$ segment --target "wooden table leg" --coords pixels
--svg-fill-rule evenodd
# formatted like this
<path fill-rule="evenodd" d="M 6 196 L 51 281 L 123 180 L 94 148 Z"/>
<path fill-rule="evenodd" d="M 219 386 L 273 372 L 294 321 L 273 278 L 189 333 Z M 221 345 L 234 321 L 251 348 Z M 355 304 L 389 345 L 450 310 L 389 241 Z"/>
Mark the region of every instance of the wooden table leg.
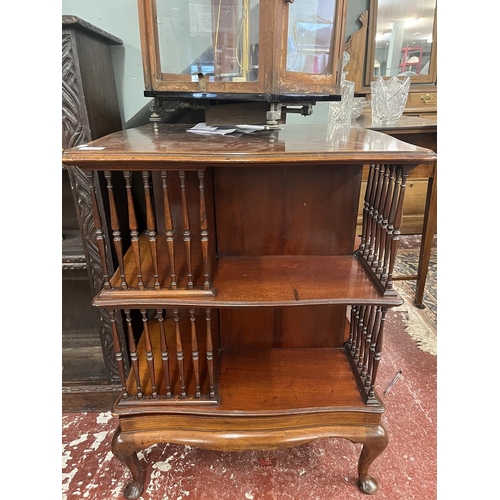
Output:
<path fill-rule="evenodd" d="M 429 181 L 427 193 L 422 232 L 422 236 L 419 259 L 414 302 L 417 308 L 425 308 L 423 301 L 424 290 L 427 276 L 433 239 L 437 231 L 437 163 L 434 168 L 434 175 L 429 177 Z"/>

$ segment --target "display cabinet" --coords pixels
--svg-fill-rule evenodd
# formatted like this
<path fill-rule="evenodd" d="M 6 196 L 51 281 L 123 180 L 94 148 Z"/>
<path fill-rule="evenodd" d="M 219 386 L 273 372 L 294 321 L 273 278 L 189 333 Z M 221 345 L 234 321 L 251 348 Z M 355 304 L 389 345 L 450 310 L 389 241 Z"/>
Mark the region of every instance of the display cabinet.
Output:
<path fill-rule="evenodd" d="M 142 54 L 146 97 L 154 97 L 158 104 L 165 100 L 177 100 L 196 103 L 210 109 L 211 114 L 218 111 L 217 105 L 241 110 L 237 103 L 252 102 L 252 106 L 243 106 L 246 111 L 253 110 L 253 121 L 274 125 L 285 120 L 285 106 L 302 106 L 304 114 L 311 113 L 311 106 L 318 101 L 339 100 L 339 89 L 342 53 L 345 32 L 346 0 L 298 2 L 287 0 L 268 1 L 252 0 L 139 0 L 139 12 Z"/>
<path fill-rule="evenodd" d="M 144 488 L 144 461 L 136 453 L 154 443 L 167 442 L 227 451 L 274 449 L 297 445 L 321 438 L 345 438 L 363 445 L 358 464 L 358 486 L 365 493 L 375 493 L 377 485 L 368 468 L 387 446 L 389 438 L 382 421 L 384 406 L 377 389 L 377 375 L 383 352 L 384 323 L 388 309 L 402 303 L 392 284 L 408 173 L 417 165 L 433 164 L 436 158 L 432 151 L 403 142 L 379 132 L 347 125 L 286 125 L 274 130 L 216 136 L 192 134 L 186 125 L 150 125 L 114 133 L 63 153 L 64 164 L 84 170 L 92 191 L 94 235 L 88 235 L 102 256 L 103 278 L 92 304 L 110 316 L 122 391 L 112 410 L 120 421 L 112 443 L 113 454 L 127 466 L 132 477 L 124 492 L 126 499 L 139 498 Z M 357 211 L 364 165 L 371 165 L 364 198 L 361 238 L 358 243 L 356 232 Z M 115 273 L 106 266 L 106 250 L 113 247 L 119 262 Z M 97 203 L 96 179 L 105 178 L 104 204 Z M 109 212 L 112 240 L 101 230 L 105 212 Z M 122 339 L 115 327 L 119 318 L 126 324 L 126 339 Z M 128 200 L 124 206 L 116 202 L 120 197 Z M 131 364 L 128 376 L 124 365 Z"/>

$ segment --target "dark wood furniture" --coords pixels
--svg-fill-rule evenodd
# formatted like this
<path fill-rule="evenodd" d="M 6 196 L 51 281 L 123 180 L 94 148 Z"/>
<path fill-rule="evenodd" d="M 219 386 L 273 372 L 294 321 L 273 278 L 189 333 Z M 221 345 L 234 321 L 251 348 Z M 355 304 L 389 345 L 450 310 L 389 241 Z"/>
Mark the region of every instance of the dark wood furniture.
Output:
<path fill-rule="evenodd" d="M 433 241 L 433 239 L 437 232 L 437 161 L 436 163 L 419 165 L 410 172 L 408 179 L 407 194 L 405 198 L 404 214 L 401 226 L 401 233 L 421 234 L 421 241 L 418 267 L 416 275 L 404 275 L 394 276 L 394 280 L 416 280 L 416 286 L 414 302 L 417 307 L 424 308 L 423 299 Z M 364 113 L 355 121 L 358 126 L 380 131 L 400 140 L 429 149 L 437 153 L 437 117 L 422 118 L 403 115 L 396 124 L 386 125 L 371 125 L 371 113 Z M 366 165 L 363 175 L 363 183 L 367 182 L 369 168 Z M 358 227 L 361 222 L 361 206 L 358 215 Z"/>
<path fill-rule="evenodd" d="M 90 306 L 91 297 L 98 291 L 102 277 L 102 265 L 94 239 L 95 229 L 91 215 L 91 199 L 88 181 L 83 171 L 77 167 L 63 165 L 62 179 L 62 356 L 63 408 L 67 411 L 109 407 L 116 396 L 117 384 L 119 377 L 113 350 L 111 322 L 106 310 L 96 310 Z M 62 149 L 82 144 L 122 129 L 111 56 L 110 45 L 121 45 L 122 41 L 77 17 L 62 15 Z M 107 251 L 106 259 L 112 266 L 112 254 Z"/>
<path fill-rule="evenodd" d="M 114 239 L 109 240 L 101 230 L 103 208 L 93 196 L 94 242 L 103 257 L 103 280 L 92 304 L 110 315 L 113 323 L 123 317 L 128 328 L 125 342 L 114 329 L 114 348 L 123 391 L 112 409 L 120 422 L 112 443 L 113 454 L 129 468 L 133 478 L 124 491 L 127 499 L 138 498 L 143 490 L 144 471 L 136 452 L 159 441 L 230 451 L 285 448 L 325 437 L 345 438 L 363 445 L 358 464 L 359 488 L 366 493 L 374 493 L 378 486 L 368 469 L 389 443 L 382 421 L 384 406 L 377 390 L 377 373 L 382 353 L 384 322 L 388 308 L 402 304 L 392 285 L 407 176 L 415 166 L 434 164 L 435 153 L 362 127 L 307 125 L 285 125 L 283 129 L 236 136 L 200 136 L 186 132 L 186 125 L 149 125 L 108 135 L 90 143 L 88 148 L 74 148 L 63 152 L 63 163 L 83 169 L 92 187 L 101 175 L 107 180 L 106 206 Z M 364 164 L 371 165 L 364 205 L 361 243 L 355 251 L 357 210 Z M 113 246 L 120 266 L 114 274 L 106 266 L 106 250 Z M 114 199 L 125 192 L 128 205 L 120 208 Z M 130 360 L 131 371 L 126 377 L 125 360 Z"/>

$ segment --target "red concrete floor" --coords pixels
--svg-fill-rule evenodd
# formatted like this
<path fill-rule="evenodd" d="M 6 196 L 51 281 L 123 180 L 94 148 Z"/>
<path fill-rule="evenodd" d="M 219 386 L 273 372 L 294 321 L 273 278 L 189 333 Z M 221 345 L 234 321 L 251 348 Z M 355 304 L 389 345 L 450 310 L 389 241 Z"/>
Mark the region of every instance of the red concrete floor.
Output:
<path fill-rule="evenodd" d="M 323 439 L 302 446 L 271 452 L 222 453 L 169 444 L 154 445 L 138 455 L 147 470 L 143 500 L 282 500 L 289 499 L 312 500 L 349 500 L 370 498 L 357 489 L 357 461 L 362 447 L 341 439 Z M 403 373 L 384 398 L 386 409 L 383 419 L 390 441 L 385 451 L 372 465 L 370 471 L 381 486 L 373 498 L 379 500 L 433 500 L 437 498 L 437 383 L 436 379 L 437 357 L 421 350 L 404 330 L 401 313 L 392 311 L 387 314 L 384 351 L 378 377 L 378 390 L 381 394 L 400 369 Z M 123 499 L 123 488 L 131 478 L 130 473 L 111 453 L 110 443 L 118 421 L 109 412 L 97 413 L 64 413 L 62 419 L 63 471 L 62 483 L 63 499 Z"/>

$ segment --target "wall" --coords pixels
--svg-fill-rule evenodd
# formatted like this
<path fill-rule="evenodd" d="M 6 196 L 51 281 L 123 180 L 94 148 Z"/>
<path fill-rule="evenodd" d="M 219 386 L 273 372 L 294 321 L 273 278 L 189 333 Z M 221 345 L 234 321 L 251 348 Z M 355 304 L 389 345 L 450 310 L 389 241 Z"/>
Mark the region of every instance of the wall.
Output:
<path fill-rule="evenodd" d="M 143 96 L 144 87 L 138 17 L 137 0 L 62 0 L 62 15 L 74 15 L 119 38 L 123 41 L 123 46 L 111 46 L 121 116 L 123 128 L 130 128 L 147 122 L 149 111 L 148 107 L 150 99 Z M 369 0 L 349 0 L 346 25 L 346 40 L 351 34 L 359 29 L 360 25 L 357 19 L 362 12 L 368 9 Z M 306 118 L 299 115 L 290 115 L 286 120 L 290 123 L 316 123 L 326 121 L 328 114 L 328 105 L 324 103 L 315 106 L 312 116 Z"/>
<path fill-rule="evenodd" d="M 144 113 L 143 109 L 148 106 L 150 99 L 143 96 L 144 85 L 140 42 L 137 0 L 62 0 L 62 15 L 74 15 L 119 38 L 124 42 L 122 46 L 111 46 L 122 124 L 123 128 L 130 128 Z"/>

